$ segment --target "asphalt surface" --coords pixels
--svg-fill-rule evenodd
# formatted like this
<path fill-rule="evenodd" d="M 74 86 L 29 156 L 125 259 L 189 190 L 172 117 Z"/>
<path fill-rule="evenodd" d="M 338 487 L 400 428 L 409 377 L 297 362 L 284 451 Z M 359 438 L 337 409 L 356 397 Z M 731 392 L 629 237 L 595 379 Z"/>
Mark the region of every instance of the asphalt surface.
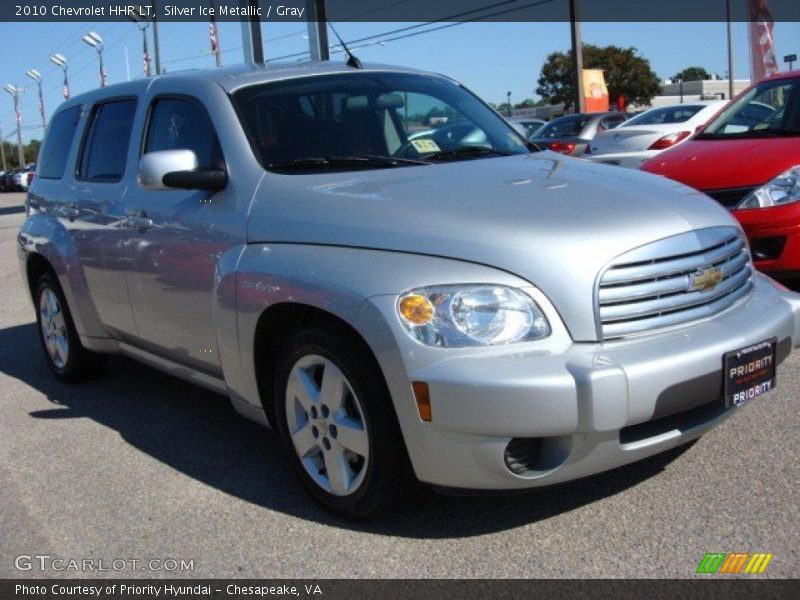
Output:
<path fill-rule="evenodd" d="M 779 368 L 777 390 L 747 406 L 693 446 L 585 480 L 516 497 L 457 498 L 426 494 L 396 513 L 374 522 L 354 525 L 330 516 L 313 504 L 291 474 L 272 433 L 235 415 L 226 399 L 122 358 L 112 358 L 105 378 L 73 387 L 56 382 L 47 370 L 36 335 L 32 305 L 21 283 L 14 239 L 23 219 L 22 194 L 1 194 L 0 205 L 0 578 L 37 576 L 218 577 L 436 577 L 449 578 L 618 577 L 691 577 L 706 552 L 773 552 L 765 577 L 796 577 L 800 555 L 799 442 L 800 351 Z M 116 572 L 17 571 L 13 565 L 18 555 L 44 555 L 77 560 L 152 559 L 194 560 L 193 572 L 124 570 Z"/>

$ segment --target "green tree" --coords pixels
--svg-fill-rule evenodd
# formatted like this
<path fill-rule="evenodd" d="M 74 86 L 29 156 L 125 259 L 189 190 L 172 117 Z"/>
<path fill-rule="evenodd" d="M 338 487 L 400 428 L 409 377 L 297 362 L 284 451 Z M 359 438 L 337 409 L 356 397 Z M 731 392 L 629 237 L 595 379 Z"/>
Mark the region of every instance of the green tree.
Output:
<path fill-rule="evenodd" d="M 694 81 L 707 80 L 711 78 L 711 74 L 707 70 L 702 67 L 696 66 L 692 66 L 684 69 L 670 78 L 674 81 L 681 80 L 685 82 Z"/>
<path fill-rule="evenodd" d="M 636 48 L 623 48 L 615 46 L 600 47 L 586 43 L 583 47 L 583 55 L 584 69 L 603 69 L 611 104 L 615 103 L 623 94 L 629 103 L 648 104 L 660 90 L 660 80 L 651 68 L 648 60 L 640 55 Z M 554 52 L 549 55 L 542 67 L 536 92 L 547 102 L 555 104 L 563 104 L 568 108 L 576 105 L 576 92 L 574 88 L 574 68 L 571 52 Z"/>

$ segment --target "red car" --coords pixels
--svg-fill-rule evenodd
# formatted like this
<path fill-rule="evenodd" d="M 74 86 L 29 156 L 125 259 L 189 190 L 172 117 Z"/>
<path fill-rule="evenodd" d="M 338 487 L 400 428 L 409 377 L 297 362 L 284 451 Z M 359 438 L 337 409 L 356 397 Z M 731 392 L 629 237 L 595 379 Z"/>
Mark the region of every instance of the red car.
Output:
<path fill-rule="evenodd" d="M 644 163 L 642 170 L 666 176 L 704 192 L 732 211 L 747 233 L 756 266 L 761 270 L 780 277 L 800 277 L 800 70 L 772 76 L 754 85 L 739 96 L 690 140 Z"/>

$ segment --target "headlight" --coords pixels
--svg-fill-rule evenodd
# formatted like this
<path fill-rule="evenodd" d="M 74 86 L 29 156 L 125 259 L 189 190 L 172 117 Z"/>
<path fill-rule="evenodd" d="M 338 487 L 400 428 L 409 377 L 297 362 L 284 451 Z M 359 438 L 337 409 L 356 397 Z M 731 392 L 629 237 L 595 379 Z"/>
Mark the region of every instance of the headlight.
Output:
<path fill-rule="evenodd" d="M 771 181 L 753 192 L 744 199 L 737 207 L 737 209 L 743 209 L 764 208 L 778 206 L 794 202 L 800 200 L 800 164 L 788 170 Z"/>
<path fill-rule="evenodd" d="M 401 296 L 397 303 L 397 310 L 401 321 L 409 335 L 423 344 L 441 347 L 454 347 L 496 345 L 546 338 L 551 332 L 549 322 L 537 304 L 525 292 L 502 286 L 480 285 L 442 286 L 415 289 Z"/>

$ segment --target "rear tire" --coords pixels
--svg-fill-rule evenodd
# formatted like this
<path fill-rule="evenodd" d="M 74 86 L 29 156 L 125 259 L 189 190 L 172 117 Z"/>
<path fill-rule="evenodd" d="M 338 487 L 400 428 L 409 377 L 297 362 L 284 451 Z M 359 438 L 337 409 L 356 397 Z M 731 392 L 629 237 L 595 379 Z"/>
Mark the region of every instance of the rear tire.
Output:
<path fill-rule="evenodd" d="M 107 360 L 107 355 L 95 353 L 86 349 L 82 344 L 76 331 L 72 317 L 62 290 L 56 278 L 50 271 L 38 278 L 34 295 L 39 337 L 49 369 L 61 380 L 67 382 L 78 382 L 94 378 L 103 373 Z"/>
<path fill-rule="evenodd" d="M 273 397 L 277 429 L 293 470 L 316 500 L 329 510 L 347 519 L 362 519 L 390 510 L 417 487 L 390 396 L 379 367 L 371 353 L 360 341 L 346 331 L 333 332 L 315 328 L 296 333 L 285 345 L 278 360 Z"/>

